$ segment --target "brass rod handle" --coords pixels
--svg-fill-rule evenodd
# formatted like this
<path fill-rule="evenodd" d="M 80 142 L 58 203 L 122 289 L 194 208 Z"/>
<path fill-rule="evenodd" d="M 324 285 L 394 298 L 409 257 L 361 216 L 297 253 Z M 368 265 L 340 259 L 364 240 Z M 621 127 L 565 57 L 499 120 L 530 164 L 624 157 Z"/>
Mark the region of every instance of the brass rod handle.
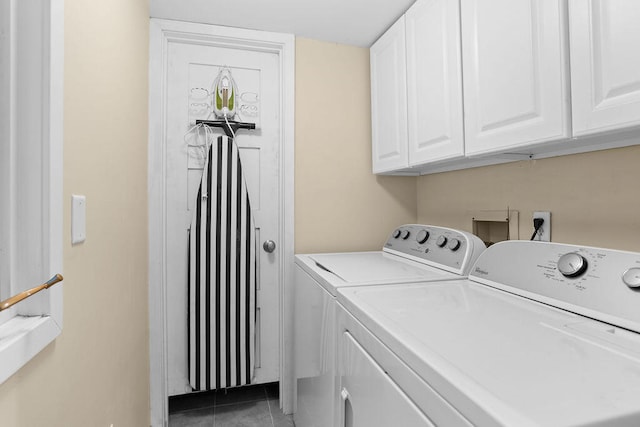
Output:
<path fill-rule="evenodd" d="M 5 300 L 0 303 L 0 311 L 6 310 L 15 304 L 39 292 L 44 289 L 48 289 L 50 287 L 63 280 L 63 275 L 57 274 L 43 284 L 20 293 Z"/>

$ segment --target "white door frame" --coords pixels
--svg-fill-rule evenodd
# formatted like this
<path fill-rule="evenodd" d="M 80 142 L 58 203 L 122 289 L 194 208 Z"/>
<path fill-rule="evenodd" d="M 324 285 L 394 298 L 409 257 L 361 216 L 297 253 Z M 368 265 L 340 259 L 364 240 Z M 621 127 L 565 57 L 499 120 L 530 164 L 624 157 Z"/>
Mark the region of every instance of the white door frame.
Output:
<path fill-rule="evenodd" d="M 150 401 L 152 426 L 163 426 L 168 424 L 167 357 L 166 258 L 165 246 L 166 202 L 166 156 L 167 140 L 166 129 L 168 57 L 167 52 L 170 43 L 181 43 L 250 50 L 278 54 L 280 67 L 280 160 L 279 169 L 280 215 L 278 230 L 278 240 L 282 249 L 280 263 L 282 278 L 280 285 L 280 373 L 280 402 L 285 414 L 293 411 L 293 376 L 290 340 L 292 329 L 294 229 L 294 124 L 295 40 L 293 35 L 241 29 L 160 19 L 150 19 L 149 108 L 148 193 L 149 201 L 149 299 Z"/>

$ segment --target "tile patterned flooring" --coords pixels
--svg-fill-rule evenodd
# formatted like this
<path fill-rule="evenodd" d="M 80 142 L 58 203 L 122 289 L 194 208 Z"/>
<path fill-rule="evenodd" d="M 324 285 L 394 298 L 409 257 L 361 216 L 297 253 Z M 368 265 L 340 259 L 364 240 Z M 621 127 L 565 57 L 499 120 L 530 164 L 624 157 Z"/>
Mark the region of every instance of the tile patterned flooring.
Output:
<path fill-rule="evenodd" d="M 279 407 L 278 390 L 278 383 L 251 386 L 219 391 L 203 392 L 171 397 L 169 401 L 169 427 L 269 427 L 294 427 L 294 423 L 291 415 L 284 415 Z"/>

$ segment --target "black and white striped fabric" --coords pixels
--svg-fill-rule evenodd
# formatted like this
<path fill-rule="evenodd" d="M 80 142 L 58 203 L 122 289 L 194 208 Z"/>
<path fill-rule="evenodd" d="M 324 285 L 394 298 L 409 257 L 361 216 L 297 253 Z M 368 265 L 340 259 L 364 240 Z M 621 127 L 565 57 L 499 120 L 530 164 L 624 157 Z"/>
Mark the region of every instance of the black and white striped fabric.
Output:
<path fill-rule="evenodd" d="M 243 174 L 237 146 L 231 137 L 221 136 L 209 149 L 199 189 L 189 235 L 189 372 L 190 384 L 194 390 L 211 390 L 250 384 L 254 370 L 256 283 L 255 229 L 245 180 Z"/>

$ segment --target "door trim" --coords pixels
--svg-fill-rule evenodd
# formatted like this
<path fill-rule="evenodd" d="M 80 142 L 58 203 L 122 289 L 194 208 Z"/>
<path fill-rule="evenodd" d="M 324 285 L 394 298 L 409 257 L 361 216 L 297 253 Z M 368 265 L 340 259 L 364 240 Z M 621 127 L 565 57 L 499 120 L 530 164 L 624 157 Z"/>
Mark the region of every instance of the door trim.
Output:
<path fill-rule="evenodd" d="M 292 364 L 290 337 L 292 332 L 293 276 L 294 234 L 294 126 L 295 40 L 294 35 L 242 29 L 151 18 L 150 23 L 148 188 L 149 228 L 149 333 L 151 426 L 164 426 L 168 424 L 167 353 L 166 266 L 165 237 L 166 150 L 167 142 L 166 127 L 168 63 L 168 48 L 170 43 L 181 43 L 220 47 L 230 47 L 269 53 L 278 55 L 280 67 L 280 152 L 279 167 L 280 217 L 277 237 L 282 249 L 280 268 L 282 280 L 280 284 L 280 404 L 285 413 L 293 412 L 293 372 L 286 371 Z"/>

